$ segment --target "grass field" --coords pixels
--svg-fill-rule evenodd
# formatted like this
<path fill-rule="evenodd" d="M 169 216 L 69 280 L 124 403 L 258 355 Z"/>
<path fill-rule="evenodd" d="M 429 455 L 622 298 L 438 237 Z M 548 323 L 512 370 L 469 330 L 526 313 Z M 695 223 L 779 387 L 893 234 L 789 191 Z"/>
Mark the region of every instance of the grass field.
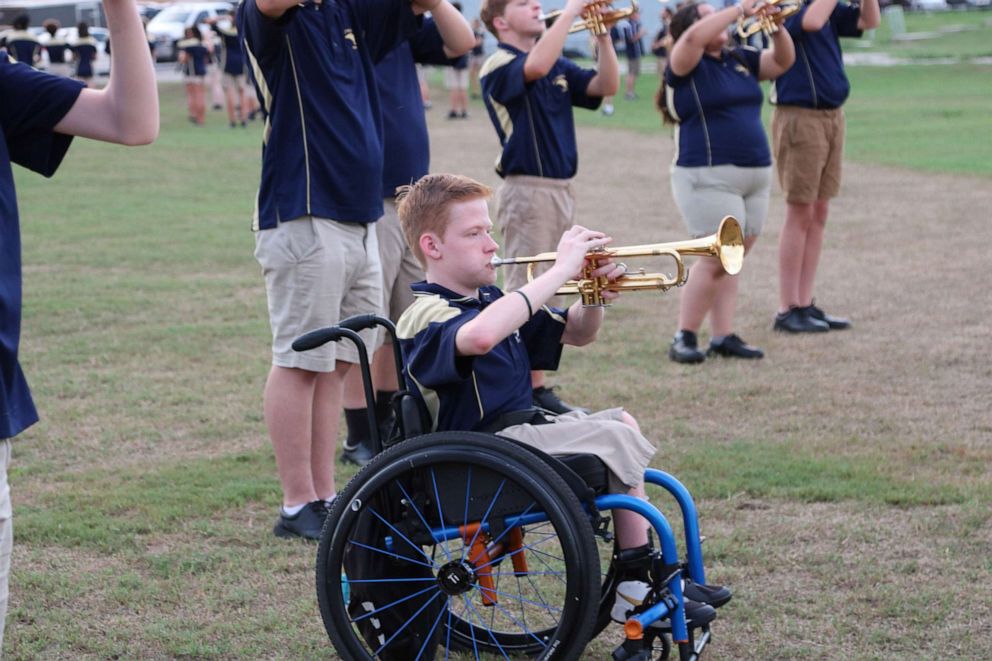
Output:
<path fill-rule="evenodd" d="M 707 363 L 702 370 L 676 366 L 663 357 L 677 296 L 624 298 L 596 346 L 569 355 L 556 380 L 569 398 L 594 407 L 619 404 L 630 409 L 661 448 L 655 464 L 680 476 L 699 499 L 711 578 L 733 584 L 738 596 L 721 615 L 710 659 L 972 659 L 992 657 L 992 603 L 981 596 L 992 577 L 992 428 L 987 390 L 992 369 L 984 351 L 990 314 L 984 235 L 990 206 L 989 86 L 966 85 L 988 69 L 958 66 L 897 69 L 852 69 L 848 184 L 834 211 L 840 220 L 824 260 L 823 295 L 854 313 L 857 329 L 822 339 L 775 337 L 769 330 L 773 301 L 775 221 L 743 275 L 740 321 L 746 336 L 770 351 L 763 364 Z M 332 654 L 317 613 L 312 582 L 314 546 L 273 539 L 270 529 L 280 499 L 272 455 L 261 418 L 261 390 L 268 365 L 268 325 L 249 221 L 258 174 L 259 128 L 229 130 L 216 113 L 206 129 L 186 123 L 179 86 L 163 86 L 163 135 L 153 147 L 129 150 L 79 141 L 53 182 L 17 171 L 24 241 L 25 311 L 22 359 L 44 420 L 16 441 L 13 470 L 16 540 L 5 652 L 10 659 L 195 658 L 326 658 Z M 634 243 L 681 237 L 681 224 L 663 185 L 671 150 L 644 98 L 608 121 L 589 114 L 581 128 L 580 216 L 613 220 L 617 238 Z M 467 123 L 441 120 L 442 93 L 437 91 L 431 122 L 435 168 L 464 172 L 493 183 L 494 137 L 478 106 Z M 590 658 L 606 658 L 617 631 L 590 647 Z M 945 114 L 924 121 L 930 98 Z M 781 218 L 781 201 L 774 196 L 772 218 Z"/>

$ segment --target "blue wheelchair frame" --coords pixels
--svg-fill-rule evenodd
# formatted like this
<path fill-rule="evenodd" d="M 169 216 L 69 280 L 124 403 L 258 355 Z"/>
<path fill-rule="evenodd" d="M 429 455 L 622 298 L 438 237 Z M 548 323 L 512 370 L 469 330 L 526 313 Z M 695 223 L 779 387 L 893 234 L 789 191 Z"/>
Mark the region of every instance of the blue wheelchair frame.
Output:
<path fill-rule="evenodd" d="M 701 635 L 696 637 L 688 630 L 681 584 L 684 573 L 695 583 L 706 584 L 697 511 L 689 490 L 675 477 L 661 470 L 649 468 L 645 470 L 644 481 L 662 488 L 673 496 L 680 509 L 684 531 L 686 562 L 680 564 L 674 531 L 666 518 L 659 509 L 644 500 L 624 494 L 599 495 L 594 500 L 596 511 L 622 509 L 634 512 L 645 518 L 657 534 L 663 566 L 669 570 L 666 582 L 668 594 L 642 612 L 631 616 L 625 624 L 626 642 L 614 652 L 614 659 L 651 659 L 651 649 L 642 650 L 641 639 L 651 624 L 666 617 L 670 619 L 672 640 L 678 646 L 680 661 L 695 661 L 711 639 L 709 625 L 701 626 Z M 388 319 L 369 314 L 355 316 L 341 321 L 339 325 L 310 332 L 293 342 L 294 351 L 303 351 L 318 347 L 329 341 L 351 340 L 357 348 L 369 414 L 374 452 L 378 454 L 383 448 L 374 414 L 375 400 L 367 351 L 358 331 L 378 326 L 386 328 L 396 342 L 396 328 Z M 548 521 L 543 512 L 506 516 L 501 529 L 508 530 L 514 527 Z M 455 525 L 432 528 L 429 532 L 437 543 L 461 538 L 464 532 Z M 403 363 L 398 351 L 394 351 L 396 369 L 401 381 L 401 389 L 399 394 L 403 394 Z M 486 532 L 491 524 L 481 523 L 480 528 Z"/>

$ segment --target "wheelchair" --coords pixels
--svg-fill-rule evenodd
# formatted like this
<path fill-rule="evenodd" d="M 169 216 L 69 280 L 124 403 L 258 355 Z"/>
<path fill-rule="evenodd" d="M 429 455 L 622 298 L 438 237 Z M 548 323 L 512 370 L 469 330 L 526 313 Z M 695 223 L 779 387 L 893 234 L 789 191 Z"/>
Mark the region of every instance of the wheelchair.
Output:
<path fill-rule="evenodd" d="M 394 351 L 400 388 L 391 404 L 395 420 L 387 439 L 382 439 L 374 419 L 374 398 L 367 351 L 358 331 L 380 325 L 396 339 L 393 323 L 374 315 L 360 315 L 297 338 L 292 347 L 301 352 L 331 341 L 349 340 L 357 346 L 376 454 L 338 495 L 328 513 L 317 550 L 316 585 L 320 613 L 331 642 L 343 659 L 379 659 L 405 661 L 436 658 L 497 658 L 582 659 L 586 645 L 610 623 L 617 577 L 613 561 L 617 554 L 606 511 L 619 508 L 634 511 L 649 521 L 660 547 L 651 560 L 652 598 L 624 623 L 625 640 L 612 654 L 615 661 L 669 659 L 674 646 L 681 661 L 697 660 L 711 638 L 710 625 L 688 629 L 682 592 L 682 578 L 705 584 L 697 513 L 690 493 L 678 480 L 661 470 L 647 469 L 644 482 L 666 489 L 678 504 L 683 523 L 685 562 L 679 560 L 674 531 L 660 510 L 639 498 L 606 493 L 607 470 L 595 455 L 551 456 L 500 436 L 475 432 L 434 432 L 422 401 L 404 388 L 402 358 Z"/>

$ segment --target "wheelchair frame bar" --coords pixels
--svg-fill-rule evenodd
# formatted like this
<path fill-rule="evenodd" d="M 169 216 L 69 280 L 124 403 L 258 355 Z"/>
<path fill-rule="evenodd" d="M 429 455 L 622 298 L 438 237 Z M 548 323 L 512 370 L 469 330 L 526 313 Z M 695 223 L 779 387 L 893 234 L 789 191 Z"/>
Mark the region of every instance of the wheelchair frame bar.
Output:
<path fill-rule="evenodd" d="M 660 486 L 669 492 L 676 500 L 682 512 L 686 549 L 686 558 L 690 577 L 695 583 L 706 584 L 703 564 L 698 519 L 698 514 L 691 495 L 688 490 L 678 479 L 664 471 L 648 468 L 645 472 L 645 482 Z"/>
<path fill-rule="evenodd" d="M 625 509 L 636 513 L 647 519 L 658 535 L 664 564 L 676 566 L 679 562 L 672 528 L 660 511 L 648 502 L 632 496 L 619 494 L 609 494 L 595 498 L 598 510 L 615 509 Z M 684 601 L 681 585 L 681 576 L 677 574 L 669 580 L 668 588 L 678 605 L 671 615 L 673 641 L 677 643 L 687 643 L 689 639 L 685 616 Z"/>

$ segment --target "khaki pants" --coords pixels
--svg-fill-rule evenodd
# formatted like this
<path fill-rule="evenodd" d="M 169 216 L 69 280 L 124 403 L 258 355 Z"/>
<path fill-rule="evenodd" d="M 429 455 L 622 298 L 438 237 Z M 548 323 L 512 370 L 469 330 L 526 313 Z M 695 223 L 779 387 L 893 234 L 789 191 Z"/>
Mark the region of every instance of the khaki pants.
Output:
<path fill-rule="evenodd" d="M 574 225 L 575 207 L 575 197 L 571 180 L 554 179 L 519 175 L 509 175 L 497 194 L 497 224 L 503 235 L 502 255 L 509 257 L 532 256 L 539 253 L 555 251 L 562 234 Z M 527 265 L 512 265 L 507 267 L 503 287 L 504 291 L 512 291 L 527 283 Z M 551 267 L 550 263 L 536 264 L 535 275 Z"/>

